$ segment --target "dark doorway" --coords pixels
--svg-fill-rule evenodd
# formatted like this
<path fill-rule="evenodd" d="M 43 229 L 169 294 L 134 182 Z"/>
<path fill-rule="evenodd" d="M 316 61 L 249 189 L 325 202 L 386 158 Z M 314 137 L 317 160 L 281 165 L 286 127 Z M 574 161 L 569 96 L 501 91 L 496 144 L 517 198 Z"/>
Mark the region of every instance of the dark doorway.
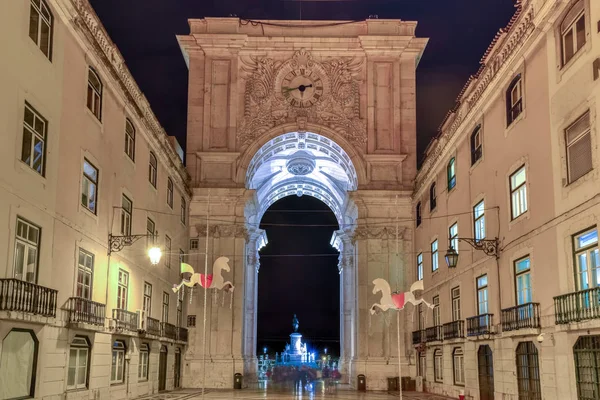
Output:
<path fill-rule="evenodd" d="M 174 377 L 174 387 L 175 389 L 180 388 L 181 366 L 181 350 L 182 349 L 178 348 L 175 351 L 175 356 Z"/>
<path fill-rule="evenodd" d="M 283 351 L 291 333 L 293 315 L 296 314 L 299 321 L 299 330 L 309 350 L 321 355 L 327 348 L 327 353 L 333 357 L 339 356 L 340 320 L 340 288 L 338 266 L 338 252 L 330 244 L 333 232 L 339 229 L 336 217 L 326 204 L 315 198 L 305 195 L 301 197 L 289 196 L 279 200 L 270 206 L 262 218 L 260 228 L 266 231 L 269 243 L 260 252 L 260 269 L 258 275 L 258 303 L 257 352 L 262 355 L 265 349 L 272 356 Z"/>
<path fill-rule="evenodd" d="M 167 363 L 167 359 L 168 351 L 166 346 L 162 345 L 160 349 L 159 362 L 159 374 L 158 391 L 162 391 L 166 390 L 166 381 Z"/>
<path fill-rule="evenodd" d="M 491 348 L 487 345 L 480 345 L 478 352 L 478 366 L 479 382 L 480 400 L 493 400 L 494 398 L 493 354 Z"/>

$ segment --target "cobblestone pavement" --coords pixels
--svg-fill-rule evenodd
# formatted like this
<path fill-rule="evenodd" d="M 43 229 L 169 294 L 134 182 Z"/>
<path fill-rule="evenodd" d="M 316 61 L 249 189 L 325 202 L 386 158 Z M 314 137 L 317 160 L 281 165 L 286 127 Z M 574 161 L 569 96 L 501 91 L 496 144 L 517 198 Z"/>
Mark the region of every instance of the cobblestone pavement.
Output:
<path fill-rule="evenodd" d="M 300 392 L 257 389 L 232 390 L 206 389 L 203 397 L 208 400 L 221 399 L 254 400 L 308 400 L 315 399 L 360 400 L 390 400 L 399 399 L 399 393 L 375 392 L 358 392 L 354 390 L 341 388 L 334 393 L 325 393 L 317 390 L 313 392 Z M 201 389 L 184 389 L 176 391 L 143 397 L 139 400 L 198 400 L 202 399 Z M 403 392 L 403 400 L 447 400 L 452 398 L 424 393 L 410 392 Z"/>

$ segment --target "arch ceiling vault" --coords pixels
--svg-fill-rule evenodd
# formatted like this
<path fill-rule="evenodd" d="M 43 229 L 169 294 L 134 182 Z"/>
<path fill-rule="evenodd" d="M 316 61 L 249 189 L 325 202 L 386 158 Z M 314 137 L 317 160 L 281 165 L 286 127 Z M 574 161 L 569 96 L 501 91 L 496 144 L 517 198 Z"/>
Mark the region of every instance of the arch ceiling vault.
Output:
<path fill-rule="evenodd" d="M 410 197 L 416 172 L 415 68 L 428 40 L 415 37 L 416 22 L 378 19 L 354 22 L 334 21 L 244 21 L 237 18 L 207 18 L 189 21 L 190 34 L 177 37 L 189 70 L 188 127 L 186 162 L 194 192 L 190 207 L 190 236 L 206 237 L 209 263 L 220 256 L 228 256 L 231 270 L 225 272 L 236 288 L 231 309 L 209 297 L 207 306 L 206 351 L 211 354 L 204 358 L 203 329 L 191 329 L 183 387 L 232 387 L 232 371 L 243 373 L 245 382 L 256 378 L 257 287 L 261 247 L 267 243 L 266 233 L 258 228 L 263 214 L 272 203 L 285 196 L 314 196 L 328 205 L 335 214 L 340 225 L 330 243 L 340 252 L 338 267 L 340 274 L 340 368 L 345 380 L 353 384 L 358 373 L 369 375 L 369 389 L 385 389 L 386 376 L 397 376 L 398 350 L 395 346 L 396 326 L 387 326 L 382 316 L 369 316 L 368 307 L 380 299 L 368 282 L 374 276 L 388 278 L 394 288 L 407 288 L 406 260 L 403 249 L 412 249 Z M 187 313 L 203 318 L 202 296 L 194 295 Z M 188 260 L 196 268 L 204 265 L 204 248 Z M 399 336 L 407 338 L 413 323 L 407 319 Z M 395 217 L 404 222 L 396 231 Z M 394 243 L 399 238 L 399 253 Z"/>

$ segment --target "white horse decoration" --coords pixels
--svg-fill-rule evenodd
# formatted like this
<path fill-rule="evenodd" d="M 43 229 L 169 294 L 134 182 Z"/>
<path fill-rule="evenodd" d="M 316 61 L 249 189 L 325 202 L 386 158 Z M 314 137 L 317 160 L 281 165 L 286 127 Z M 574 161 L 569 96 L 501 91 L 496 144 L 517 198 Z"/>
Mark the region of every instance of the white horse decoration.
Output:
<path fill-rule="evenodd" d="M 373 294 L 380 292 L 382 293 L 380 303 L 376 303 L 371 306 L 370 311 L 371 315 L 376 314 L 376 308 L 378 308 L 382 311 L 386 311 L 389 309 L 398 310 L 402 310 L 407 303 L 410 303 L 416 306 L 423 303 L 428 307 L 432 309 L 435 307 L 421 298 L 417 300 L 414 294 L 415 291 L 424 289 L 423 281 L 418 281 L 412 284 L 408 292 L 400 293 L 392 293 L 389 283 L 385 280 L 381 278 L 378 278 L 373 281 L 374 287 Z"/>
<path fill-rule="evenodd" d="M 222 270 L 230 272 L 230 266 L 228 265 L 229 259 L 226 257 L 220 257 L 214 262 L 212 274 L 207 275 L 196 273 L 191 265 L 185 263 L 181 263 L 181 274 L 191 274 L 190 280 L 183 279 L 179 285 L 174 285 L 173 290 L 175 293 L 179 291 L 182 286 L 186 286 L 192 288 L 197 284 L 198 284 L 206 289 L 211 289 L 224 290 L 227 292 L 234 292 L 234 286 L 230 281 L 225 281 L 222 275 Z"/>

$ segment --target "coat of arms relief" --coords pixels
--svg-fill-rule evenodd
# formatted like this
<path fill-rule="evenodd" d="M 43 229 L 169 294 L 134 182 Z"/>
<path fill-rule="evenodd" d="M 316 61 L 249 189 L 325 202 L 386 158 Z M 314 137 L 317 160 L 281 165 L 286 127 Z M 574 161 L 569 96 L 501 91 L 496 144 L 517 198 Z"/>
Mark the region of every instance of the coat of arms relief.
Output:
<path fill-rule="evenodd" d="M 344 57 L 319 61 L 314 59 L 309 51 L 303 49 L 295 52 L 292 58 L 284 61 L 256 57 L 242 58 L 242 70 L 245 77 L 244 111 L 237 137 L 239 145 L 244 147 L 250 144 L 267 131 L 282 124 L 291 123 L 298 123 L 301 130 L 303 121 L 322 125 L 334 130 L 355 146 L 363 147 L 367 140 L 365 120 L 360 117 L 360 102 L 359 87 L 362 61 L 351 57 Z"/>

